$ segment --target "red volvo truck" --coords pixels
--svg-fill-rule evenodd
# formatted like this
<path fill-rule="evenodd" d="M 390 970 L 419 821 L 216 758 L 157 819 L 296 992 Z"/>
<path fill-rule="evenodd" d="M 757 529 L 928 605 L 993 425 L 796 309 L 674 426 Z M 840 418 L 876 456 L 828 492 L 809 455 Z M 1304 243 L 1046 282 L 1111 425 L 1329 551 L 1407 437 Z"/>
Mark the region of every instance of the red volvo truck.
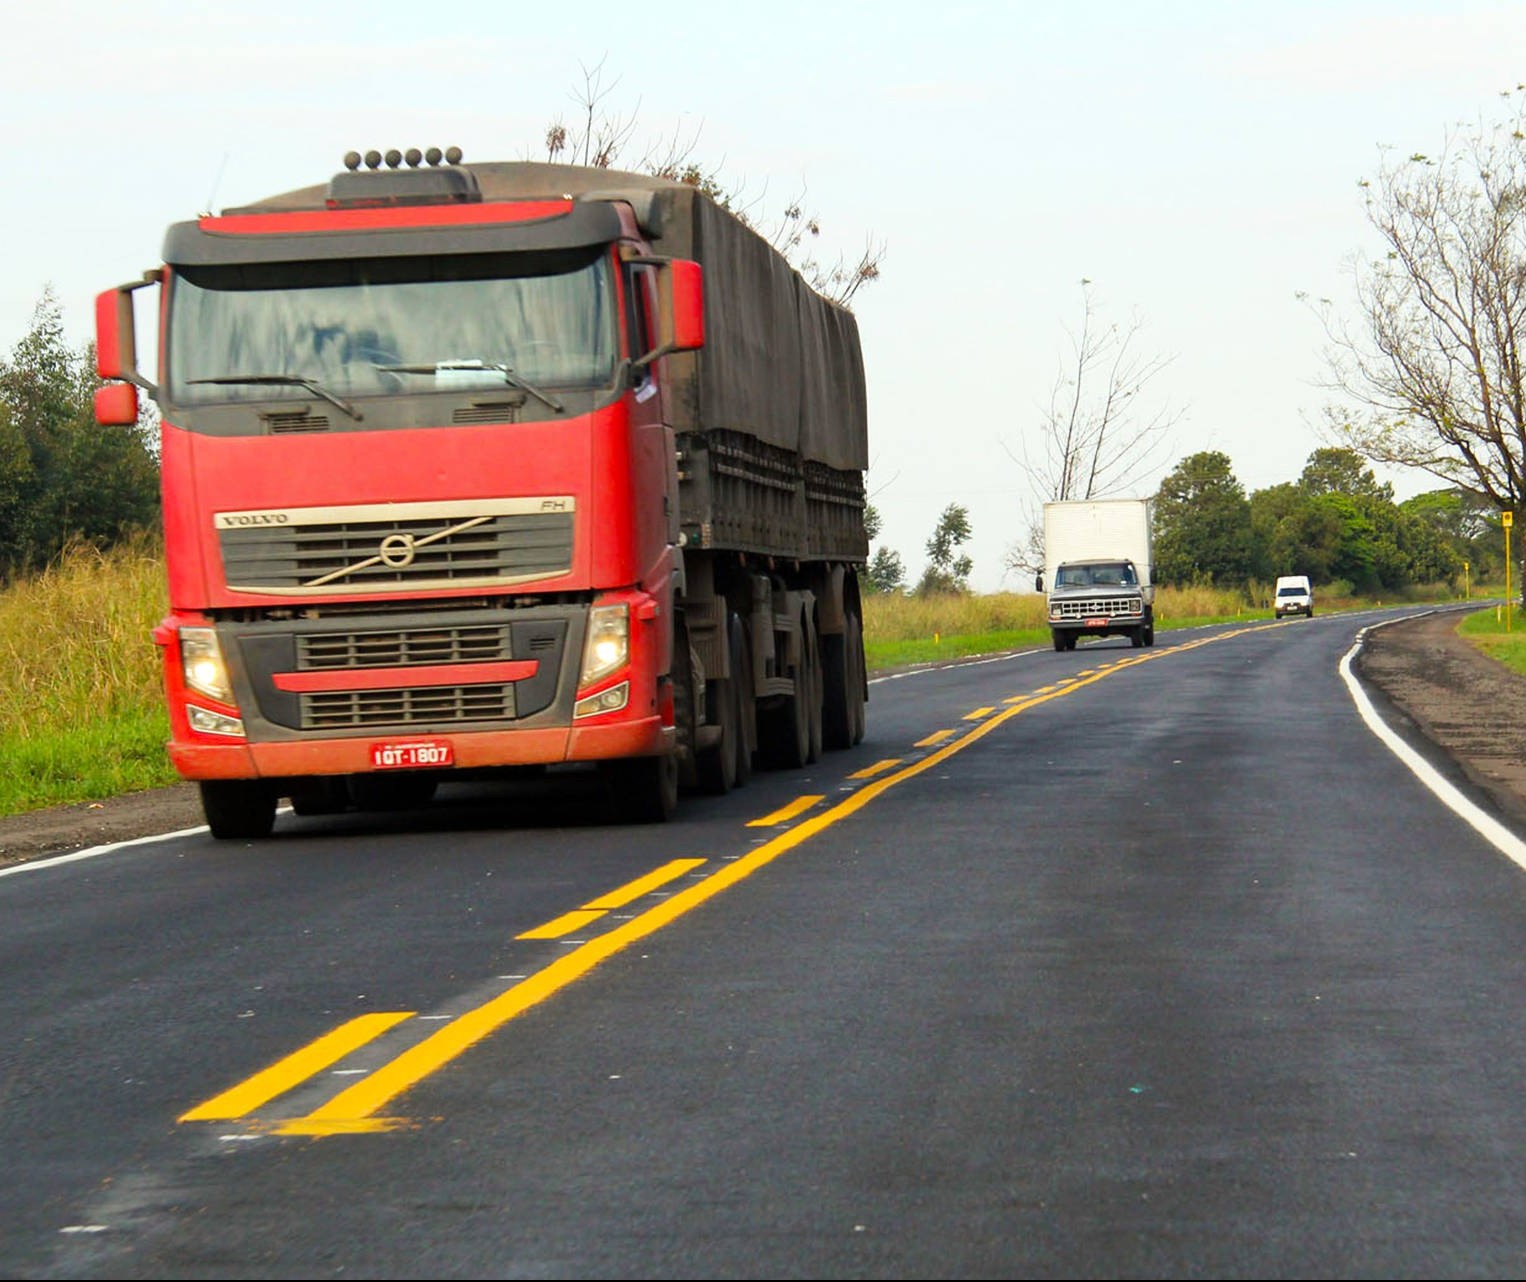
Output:
<path fill-rule="evenodd" d="M 798 767 L 863 738 L 867 689 L 861 627 L 867 416 L 862 358 L 854 316 L 815 292 L 766 240 L 690 185 L 604 169 L 516 162 L 473 164 L 436 150 L 351 155 L 331 181 L 169 227 L 160 266 L 97 298 L 98 420 L 135 422 L 141 391 L 158 405 L 169 613 L 159 626 L 175 768 L 199 783 L 206 819 L 219 839 L 268 836 L 282 797 L 298 815 L 423 804 L 441 780 L 564 763 L 594 763 L 623 819 L 666 821 L 684 790 L 724 793 L 760 767 Z M 134 294 L 148 287 L 158 336 L 154 378 L 138 370 Z"/>

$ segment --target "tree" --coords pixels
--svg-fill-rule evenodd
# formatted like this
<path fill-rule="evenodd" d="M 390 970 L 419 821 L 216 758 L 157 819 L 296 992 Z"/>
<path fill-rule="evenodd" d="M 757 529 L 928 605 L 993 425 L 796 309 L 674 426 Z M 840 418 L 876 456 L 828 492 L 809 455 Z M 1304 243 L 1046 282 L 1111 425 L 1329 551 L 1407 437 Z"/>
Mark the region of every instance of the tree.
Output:
<path fill-rule="evenodd" d="M 1503 575 L 1503 535 L 1498 511 L 1472 494 L 1457 487 L 1424 492 L 1403 501 L 1399 506 L 1403 511 L 1431 528 L 1459 561 L 1466 562 L 1472 579 L 1481 580 Z"/>
<path fill-rule="evenodd" d="M 694 158 L 699 133 L 687 138 L 677 133 L 650 139 L 634 168 L 640 172 L 692 185 L 767 239 L 819 294 L 847 308 L 862 287 L 878 279 L 887 247 L 869 238 L 862 253 L 852 261 L 842 254 L 829 264 L 816 256 L 821 229 L 819 217 L 806 209 L 804 187 L 786 203 L 770 225 L 756 226 L 755 201 L 746 199 L 744 189 L 724 179 L 720 168 Z M 591 69 L 583 67 L 583 86 L 573 94 L 578 116 L 570 128 L 559 115 L 548 124 L 544 139 L 546 161 L 604 168 L 615 167 L 636 133 L 637 116 L 614 114 L 605 104 L 619 83 L 604 85 L 603 59 Z"/>
<path fill-rule="evenodd" d="M 1155 562 L 1160 581 L 1179 584 L 1207 583 L 1218 586 L 1243 586 L 1254 564 L 1250 506 L 1240 482 L 1234 477 L 1228 456 L 1218 451 L 1203 451 L 1184 458 L 1163 481 L 1155 501 Z"/>
<path fill-rule="evenodd" d="M 1328 299 L 1316 304 L 1327 326 L 1328 388 L 1345 396 L 1356 408 L 1326 407 L 1328 433 L 1369 460 L 1425 471 L 1503 511 L 1520 512 L 1526 497 L 1526 362 L 1521 343 L 1526 330 L 1526 113 L 1518 99 L 1499 123 L 1447 130 L 1439 156 L 1415 152 L 1402 159 L 1381 161 L 1375 178 L 1363 183 L 1365 216 L 1383 247 L 1382 255 L 1352 265 L 1357 316 L 1350 325 L 1336 319 Z"/>
<path fill-rule="evenodd" d="M 1307 494 L 1335 493 L 1372 496 L 1391 502 L 1394 490 L 1390 483 L 1379 483 L 1361 455 L 1350 448 L 1324 447 L 1312 451 L 1298 482 L 1300 488 Z"/>
<path fill-rule="evenodd" d="M 888 548 L 882 547 L 876 549 L 865 571 L 865 586 L 870 592 L 887 593 L 900 590 L 904 582 L 904 568 L 900 555 Z M 867 538 L 871 542 L 877 538 L 882 527 L 882 519 L 876 507 L 871 502 L 865 505 L 864 522 Z"/>
<path fill-rule="evenodd" d="M 937 526 L 925 545 L 929 561 L 916 590 L 919 595 L 968 592 L 967 579 L 973 567 L 971 557 L 956 552 L 971 536 L 972 530 L 967 510 L 963 505 L 951 503 L 941 513 Z"/>
<path fill-rule="evenodd" d="M 1133 487 L 1154 468 L 1182 412 L 1163 405 L 1146 408 L 1144 398 L 1148 386 L 1172 362 L 1169 357 L 1143 355 L 1134 346 L 1144 327 L 1137 315 L 1126 327 L 1103 321 L 1093 298 L 1090 280 L 1082 280 L 1082 322 L 1078 332 L 1067 331 L 1072 353 L 1058 372 L 1038 432 L 1036 458 L 1025 448 L 1013 456 L 1040 502 L 1108 497 Z M 1036 573 L 1043 565 L 1042 516 L 1030 510 L 1026 539 L 1008 549 L 1004 565 L 1009 569 Z"/>
<path fill-rule="evenodd" d="M 902 590 L 905 578 L 905 572 L 902 560 L 898 553 L 882 546 L 877 548 L 866 569 L 866 584 L 871 592 L 888 593 Z"/>
<path fill-rule="evenodd" d="M 95 423 L 93 397 L 97 384 L 93 347 L 72 353 L 64 343 L 60 308 L 50 288 L 38 303 L 31 331 L 16 345 L 8 362 L 0 362 L 0 578 L 42 567 L 74 538 L 105 546 L 158 521 L 158 464 L 144 426 L 103 427 Z"/>

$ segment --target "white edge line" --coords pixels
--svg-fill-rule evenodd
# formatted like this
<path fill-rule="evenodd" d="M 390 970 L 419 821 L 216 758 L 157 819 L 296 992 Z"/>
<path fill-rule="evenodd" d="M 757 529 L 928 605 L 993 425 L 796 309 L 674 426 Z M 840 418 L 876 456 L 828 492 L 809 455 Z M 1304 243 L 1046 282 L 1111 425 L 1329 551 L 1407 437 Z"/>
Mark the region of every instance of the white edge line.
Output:
<path fill-rule="evenodd" d="M 120 842 L 110 843 L 60 855 L 24 861 L 10 866 L 0 867 L 0 878 L 22 872 L 53 867 L 97 856 L 128 847 L 154 842 L 164 841 L 210 831 L 206 825 L 172 832 L 136 838 Z"/>
<path fill-rule="evenodd" d="M 1352 659 L 1361 649 L 1365 628 L 1357 634 L 1357 640 L 1340 661 L 1339 669 L 1354 702 L 1369 730 L 1392 751 L 1407 768 L 1447 806 L 1500 851 L 1519 865 L 1526 869 L 1526 844 L 1507 828 L 1478 808 L 1382 720 L 1351 670 Z"/>

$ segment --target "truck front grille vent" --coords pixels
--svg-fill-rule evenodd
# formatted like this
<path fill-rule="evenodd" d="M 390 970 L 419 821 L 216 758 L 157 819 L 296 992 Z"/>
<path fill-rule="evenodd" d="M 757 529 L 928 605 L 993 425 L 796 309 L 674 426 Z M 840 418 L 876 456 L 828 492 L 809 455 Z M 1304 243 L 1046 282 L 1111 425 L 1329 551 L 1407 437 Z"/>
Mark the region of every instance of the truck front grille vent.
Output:
<path fill-rule="evenodd" d="M 455 409 L 452 418 L 453 424 L 487 424 L 516 422 L 523 403 L 522 399 L 518 401 L 508 402 L 475 404 Z"/>
<path fill-rule="evenodd" d="M 300 413 L 271 413 L 264 415 L 269 431 L 273 434 L 300 432 L 327 431 L 330 425 L 327 415 L 314 415 L 302 412 Z"/>
<path fill-rule="evenodd" d="M 305 595 L 401 589 L 422 590 L 430 585 L 513 584 L 565 573 L 571 568 L 574 524 L 571 511 L 491 514 L 476 518 L 458 516 L 296 523 L 218 531 L 228 585 L 235 589 Z"/>
<path fill-rule="evenodd" d="M 300 699 L 302 729 L 321 730 L 405 725 L 448 724 L 510 720 L 515 717 L 514 687 L 508 684 L 439 687 L 305 694 Z"/>
<path fill-rule="evenodd" d="M 1143 611 L 1142 597 L 1136 596 L 1092 596 L 1073 599 L 1051 600 L 1050 605 L 1051 618 L 1057 614 L 1063 619 L 1083 619 L 1090 618 L 1140 615 Z"/>
<path fill-rule="evenodd" d="M 510 627 L 506 624 L 354 633 L 310 633 L 298 635 L 298 668 L 305 670 L 323 670 L 500 661 L 511 657 Z M 555 648 L 555 638 L 550 638 L 545 648 Z"/>

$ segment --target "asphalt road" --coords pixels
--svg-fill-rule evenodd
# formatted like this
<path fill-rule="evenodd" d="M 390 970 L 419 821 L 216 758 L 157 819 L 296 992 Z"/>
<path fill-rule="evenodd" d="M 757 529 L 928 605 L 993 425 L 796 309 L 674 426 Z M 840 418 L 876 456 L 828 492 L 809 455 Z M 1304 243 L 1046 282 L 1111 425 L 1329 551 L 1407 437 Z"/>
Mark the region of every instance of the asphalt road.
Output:
<path fill-rule="evenodd" d="M 459 791 L 408 817 L 279 818 L 268 843 L 218 843 L 198 834 L 0 871 L 0 1170 L 0 1275 L 21 1278 L 635 1278 L 1520 1277 L 1526 1247 L 1526 891 L 1517 840 L 1448 807 L 1362 716 L 1341 669 L 1358 631 L 1388 612 L 1165 634 L 1143 651 L 1118 640 L 919 672 L 872 686 L 866 742 L 798 772 L 763 774 L 725 798 L 688 798 L 673 824 L 643 828 L 609 823 L 580 778 Z"/>

